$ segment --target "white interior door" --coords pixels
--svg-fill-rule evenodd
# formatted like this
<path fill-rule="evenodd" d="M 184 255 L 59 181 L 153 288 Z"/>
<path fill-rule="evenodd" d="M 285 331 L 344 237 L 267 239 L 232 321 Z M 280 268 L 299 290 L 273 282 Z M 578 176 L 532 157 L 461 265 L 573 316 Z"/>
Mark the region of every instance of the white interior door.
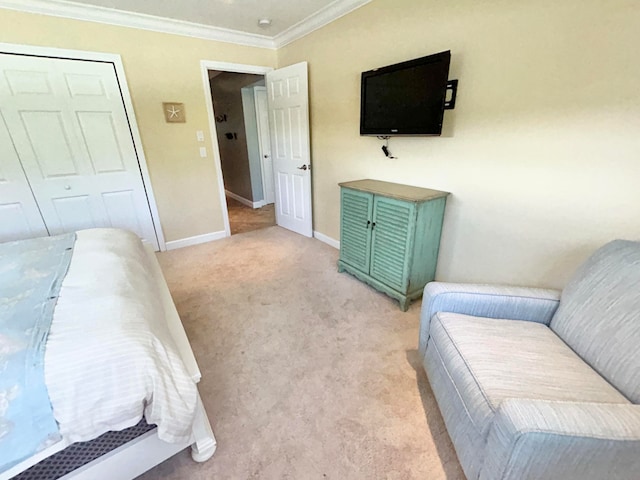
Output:
<path fill-rule="evenodd" d="M 267 93 L 266 87 L 254 87 L 254 92 L 256 115 L 261 165 L 263 186 L 264 198 L 266 204 L 272 204 L 275 200 L 274 174 L 271 150 Z"/>
<path fill-rule="evenodd" d="M 51 235 L 93 227 L 116 227 L 131 230 L 158 248 L 158 244 L 137 158 L 114 67 L 111 63 L 0 54 L 0 107 L 9 133 L 48 230 Z"/>
<path fill-rule="evenodd" d="M 307 63 L 303 62 L 266 73 L 272 157 L 275 176 L 275 207 L 277 224 L 285 228 L 309 237 L 313 235 L 312 224 L 311 176 Z"/>
<path fill-rule="evenodd" d="M 10 136 L 0 108 L 0 242 L 18 240 L 40 236 L 47 236 L 48 232 L 45 225 L 24 173 Z"/>

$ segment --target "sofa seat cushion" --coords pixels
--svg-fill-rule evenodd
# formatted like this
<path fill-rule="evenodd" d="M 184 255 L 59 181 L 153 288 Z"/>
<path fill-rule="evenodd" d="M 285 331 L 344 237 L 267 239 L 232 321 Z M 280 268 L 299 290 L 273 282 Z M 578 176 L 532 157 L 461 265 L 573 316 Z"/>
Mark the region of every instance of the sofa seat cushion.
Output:
<path fill-rule="evenodd" d="M 431 319 L 430 338 L 451 381 L 454 385 L 470 421 L 474 426 L 478 434 L 485 438 L 496 410 L 502 401 L 508 398 L 525 398 L 558 401 L 573 401 L 597 403 L 631 403 L 570 349 L 553 331 L 543 324 L 525 321 L 487 318 L 444 312 L 439 312 Z"/>

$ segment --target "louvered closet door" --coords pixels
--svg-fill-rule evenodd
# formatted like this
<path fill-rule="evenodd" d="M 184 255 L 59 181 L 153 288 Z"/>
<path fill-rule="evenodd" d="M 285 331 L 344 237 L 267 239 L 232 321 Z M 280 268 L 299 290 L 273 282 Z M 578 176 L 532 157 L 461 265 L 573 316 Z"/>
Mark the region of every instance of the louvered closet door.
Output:
<path fill-rule="evenodd" d="M 370 232 L 373 207 L 373 195 L 353 190 L 343 188 L 341 192 L 342 197 L 341 202 L 341 232 L 340 255 L 341 260 L 367 273 L 369 273 L 371 237 Z"/>
<path fill-rule="evenodd" d="M 373 220 L 375 224 L 372 237 L 370 275 L 400 292 L 406 291 L 408 279 L 407 271 L 410 260 L 408 254 L 413 236 L 415 209 L 415 204 L 397 201 L 390 198 L 376 196 L 374 202 Z"/>
<path fill-rule="evenodd" d="M 50 234 L 57 234 L 91 227 L 116 227 L 128 229 L 158 247 L 149 207 L 114 67 L 111 63 L 0 54 L 1 109 L 13 143 Z"/>

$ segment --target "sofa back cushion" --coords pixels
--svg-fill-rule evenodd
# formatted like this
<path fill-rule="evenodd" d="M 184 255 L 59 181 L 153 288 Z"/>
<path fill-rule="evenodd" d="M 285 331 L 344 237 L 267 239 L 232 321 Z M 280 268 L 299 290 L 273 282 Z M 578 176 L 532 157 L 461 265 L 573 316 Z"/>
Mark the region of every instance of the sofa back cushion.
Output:
<path fill-rule="evenodd" d="M 571 348 L 633 403 L 640 403 L 640 242 L 616 240 L 600 248 L 579 268 L 562 293 L 560 305 L 551 322 L 550 326 Z"/>

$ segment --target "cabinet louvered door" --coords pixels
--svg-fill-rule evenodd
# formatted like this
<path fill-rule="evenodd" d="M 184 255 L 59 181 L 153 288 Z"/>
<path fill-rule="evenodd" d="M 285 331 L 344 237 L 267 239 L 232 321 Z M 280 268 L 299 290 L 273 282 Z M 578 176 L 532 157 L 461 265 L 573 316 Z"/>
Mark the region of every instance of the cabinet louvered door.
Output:
<path fill-rule="evenodd" d="M 373 204 L 373 196 L 372 194 L 346 189 L 342 189 L 341 196 L 341 203 L 342 207 L 341 218 L 341 232 L 340 259 L 366 273 L 369 273 L 371 237 L 370 232 Z"/>
<path fill-rule="evenodd" d="M 373 221 L 375 225 L 372 237 L 370 275 L 400 292 L 406 292 L 408 278 L 408 271 L 411 243 L 415 226 L 415 204 L 384 197 L 376 196 L 374 202 Z"/>

